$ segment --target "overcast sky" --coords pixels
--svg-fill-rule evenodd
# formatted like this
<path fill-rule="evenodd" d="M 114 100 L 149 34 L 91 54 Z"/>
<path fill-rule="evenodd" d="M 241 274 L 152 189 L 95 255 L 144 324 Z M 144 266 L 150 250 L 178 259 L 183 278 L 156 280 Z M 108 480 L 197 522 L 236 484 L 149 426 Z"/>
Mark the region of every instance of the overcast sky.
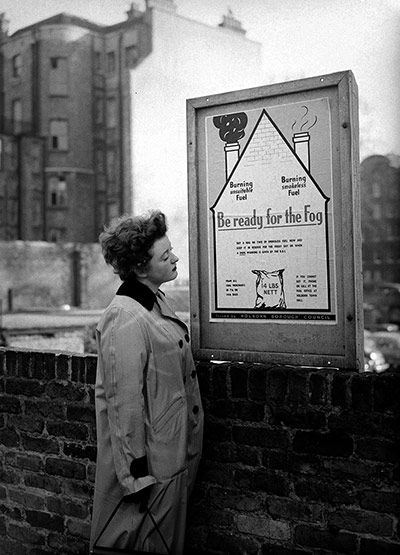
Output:
<path fill-rule="evenodd" d="M 241 21 L 248 38 L 262 43 L 263 49 L 265 84 L 313 76 L 351 69 L 355 76 L 359 89 L 360 104 L 361 158 L 373 154 L 400 154 L 400 0 L 175 0 L 178 14 L 214 26 L 221 22 L 222 16 L 230 9 L 235 17 Z M 97 23 L 111 24 L 124 20 L 130 5 L 130 0 L 1 0 L 0 9 L 10 22 L 10 33 L 30 24 L 61 12 L 65 12 L 89 19 Z M 138 6 L 144 7 L 144 0 L 135 0 Z"/>

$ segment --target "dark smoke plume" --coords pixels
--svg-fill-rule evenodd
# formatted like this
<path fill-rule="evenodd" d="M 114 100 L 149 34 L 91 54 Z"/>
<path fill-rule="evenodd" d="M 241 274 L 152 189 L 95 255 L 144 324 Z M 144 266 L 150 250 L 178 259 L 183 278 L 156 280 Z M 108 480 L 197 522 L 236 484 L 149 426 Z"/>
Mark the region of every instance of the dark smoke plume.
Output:
<path fill-rule="evenodd" d="M 238 141 L 244 137 L 245 133 L 245 128 L 247 124 L 248 120 L 247 114 L 243 112 L 239 113 L 230 114 L 219 116 L 215 116 L 213 119 L 214 126 L 219 129 L 219 135 L 221 140 L 227 143 L 233 143 Z"/>

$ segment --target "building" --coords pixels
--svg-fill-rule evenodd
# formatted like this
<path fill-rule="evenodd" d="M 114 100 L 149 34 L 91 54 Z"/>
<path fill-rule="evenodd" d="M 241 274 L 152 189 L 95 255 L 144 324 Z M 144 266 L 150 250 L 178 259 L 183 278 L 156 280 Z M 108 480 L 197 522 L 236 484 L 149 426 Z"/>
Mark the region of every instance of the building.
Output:
<path fill-rule="evenodd" d="M 362 161 L 361 168 L 361 187 L 362 197 L 361 201 L 362 213 L 363 266 L 364 282 L 366 286 L 383 282 L 391 282 L 400 283 L 400 214 L 399 210 L 400 194 L 400 156 L 389 156 L 373 155 Z"/>
<path fill-rule="evenodd" d="M 119 214 L 157 206 L 169 213 L 170 222 L 186 226 L 186 98 L 261 85 L 261 45 L 246 38 L 240 23 L 229 12 L 218 27 L 211 27 L 180 16 L 173 0 L 147 0 L 145 11 L 132 4 L 125 21 L 111 26 L 99 25 L 85 19 L 62 13 L 19 30 L 8 37 L 4 16 L 0 23 L 0 140 L 2 144 L 0 174 L 0 204 L 2 213 L 14 214 L 6 226 L 0 223 L 0 240 L 22 239 L 73 242 L 95 242 L 103 224 Z M 21 165 L 15 166 L 15 158 L 22 160 L 25 156 L 20 149 L 21 144 L 28 145 L 39 171 L 22 176 Z M 178 234 L 185 240 L 188 232 L 184 230 Z"/>

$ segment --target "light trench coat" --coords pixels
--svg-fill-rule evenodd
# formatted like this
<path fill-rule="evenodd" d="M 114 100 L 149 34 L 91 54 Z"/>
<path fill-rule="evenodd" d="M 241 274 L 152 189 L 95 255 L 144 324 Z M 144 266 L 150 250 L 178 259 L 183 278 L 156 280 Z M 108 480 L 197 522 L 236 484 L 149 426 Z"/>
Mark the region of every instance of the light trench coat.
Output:
<path fill-rule="evenodd" d="M 188 329 L 169 306 L 162 291 L 155 294 L 140 282 L 124 282 L 102 316 L 96 329 L 98 360 L 95 393 L 97 436 L 98 449 L 91 537 L 91 546 L 120 498 L 150 486 L 149 506 L 172 552 L 176 555 L 183 553 L 188 498 L 193 486 L 201 454 L 203 430 L 203 413 L 197 377 L 190 347 Z M 149 517 L 139 511 L 139 504 L 123 502 L 98 544 L 105 547 L 128 548 L 165 554 L 165 548 Z M 134 479 L 130 471 L 131 462 L 143 457 L 147 458 L 148 474 Z"/>

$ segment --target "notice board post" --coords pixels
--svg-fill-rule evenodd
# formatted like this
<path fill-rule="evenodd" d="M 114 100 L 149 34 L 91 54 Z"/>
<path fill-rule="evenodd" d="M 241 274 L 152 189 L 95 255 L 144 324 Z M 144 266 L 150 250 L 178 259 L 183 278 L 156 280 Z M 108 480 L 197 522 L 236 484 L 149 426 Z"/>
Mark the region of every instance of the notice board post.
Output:
<path fill-rule="evenodd" d="M 187 113 L 189 204 L 189 229 L 192 343 L 195 357 L 219 360 L 248 361 L 363 369 L 363 323 L 358 138 L 358 105 L 357 88 L 353 73 L 345 72 L 187 100 Z"/>

